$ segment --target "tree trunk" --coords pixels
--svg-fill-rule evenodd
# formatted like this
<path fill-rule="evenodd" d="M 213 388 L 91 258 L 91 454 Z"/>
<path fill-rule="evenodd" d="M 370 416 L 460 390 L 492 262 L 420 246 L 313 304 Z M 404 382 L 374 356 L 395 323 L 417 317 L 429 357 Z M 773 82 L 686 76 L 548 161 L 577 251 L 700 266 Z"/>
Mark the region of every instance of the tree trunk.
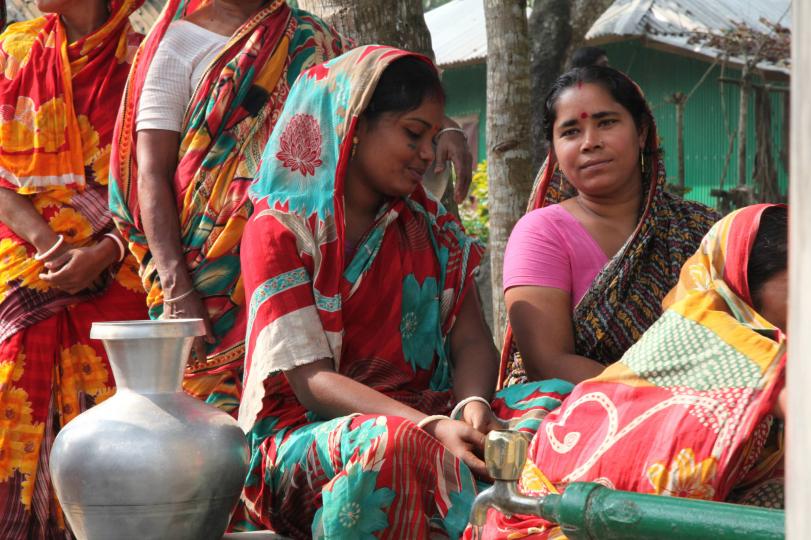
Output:
<path fill-rule="evenodd" d="M 321 17 L 345 36 L 353 39 L 358 44 L 381 44 L 393 46 L 424 54 L 433 58 L 430 34 L 424 19 L 424 14 L 421 0 L 299 0 L 300 7 Z"/>
<path fill-rule="evenodd" d="M 530 120 L 527 112 L 530 108 L 529 59 L 529 44 L 525 0 L 484 0 L 488 49 L 487 74 L 487 149 L 490 228 L 491 277 L 494 312 L 493 318 L 495 339 L 498 344 L 502 342 L 506 319 L 502 290 L 503 256 L 507 240 L 515 223 L 523 213 L 531 189 L 532 175 L 529 151 Z"/>
<path fill-rule="evenodd" d="M 531 142 L 532 172 L 539 170 L 546 156 L 548 148 L 543 126 L 544 100 L 552 84 L 564 69 L 568 50 L 572 37 L 570 21 L 571 11 L 571 0 L 535 0 L 529 22 L 529 34 L 531 38 Z"/>
<path fill-rule="evenodd" d="M 534 173 L 540 168 L 548 149 L 543 130 L 544 100 L 551 85 L 566 68 L 566 63 L 574 48 L 583 45 L 585 35 L 596 20 L 613 2 L 613 0 L 535 0 L 529 24 L 531 43 L 531 135 L 532 169 Z"/>
<path fill-rule="evenodd" d="M 317 15 L 333 26 L 345 36 L 352 38 L 358 45 L 375 43 L 387 45 L 421 53 L 434 59 L 430 33 L 425 22 L 422 0 L 298 0 L 301 8 Z M 448 182 L 441 200 L 446 209 L 454 215 L 458 216 L 458 208 L 453 196 L 454 192 L 454 184 L 452 178 Z"/>

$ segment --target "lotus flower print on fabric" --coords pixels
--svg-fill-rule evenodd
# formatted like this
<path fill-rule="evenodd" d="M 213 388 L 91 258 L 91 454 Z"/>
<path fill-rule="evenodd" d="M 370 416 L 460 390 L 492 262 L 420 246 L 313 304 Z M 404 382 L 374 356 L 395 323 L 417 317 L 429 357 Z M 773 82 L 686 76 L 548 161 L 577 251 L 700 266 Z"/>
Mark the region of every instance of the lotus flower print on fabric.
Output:
<path fill-rule="evenodd" d="M 322 160 L 320 159 L 322 139 L 320 129 L 317 121 L 313 116 L 306 114 L 295 114 L 283 132 L 280 139 L 280 151 L 275 155 L 283 164 L 287 168 L 294 172 L 298 171 L 304 176 L 314 176 L 316 168 L 322 165 Z"/>

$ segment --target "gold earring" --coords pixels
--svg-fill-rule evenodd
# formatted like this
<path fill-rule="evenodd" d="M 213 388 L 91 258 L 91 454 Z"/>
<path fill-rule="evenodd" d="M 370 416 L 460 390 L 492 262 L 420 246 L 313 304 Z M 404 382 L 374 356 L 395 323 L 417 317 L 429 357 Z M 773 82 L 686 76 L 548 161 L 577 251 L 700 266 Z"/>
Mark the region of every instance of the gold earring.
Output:
<path fill-rule="evenodd" d="M 357 136 L 356 136 L 354 137 L 353 137 L 351 153 L 351 158 L 354 158 L 356 153 L 357 147 L 359 140 Z"/>
<path fill-rule="evenodd" d="M 643 174 L 645 171 L 645 167 L 644 152 L 640 152 L 640 169 Z"/>

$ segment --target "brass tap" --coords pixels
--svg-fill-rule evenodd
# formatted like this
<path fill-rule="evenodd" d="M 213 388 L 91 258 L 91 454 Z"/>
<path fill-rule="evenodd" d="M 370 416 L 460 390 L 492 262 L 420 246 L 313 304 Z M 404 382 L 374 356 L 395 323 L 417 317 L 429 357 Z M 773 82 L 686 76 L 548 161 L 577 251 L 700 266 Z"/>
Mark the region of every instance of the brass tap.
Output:
<path fill-rule="evenodd" d="M 474 501 L 470 516 L 470 523 L 475 526 L 484 526 L 488 509 L 492 507 L 506 515 L 521 514 L 540 515 L 540 506 L 542 499 L 524 496 L 517 491 L 517 483 L 525 463 L 530 439 L 526 434 L 508 430 L 493 430 L 488 434 L 485 444 L 485 462 L 488 472 L 495 481 L 493 486 L 480 493 Z"/>

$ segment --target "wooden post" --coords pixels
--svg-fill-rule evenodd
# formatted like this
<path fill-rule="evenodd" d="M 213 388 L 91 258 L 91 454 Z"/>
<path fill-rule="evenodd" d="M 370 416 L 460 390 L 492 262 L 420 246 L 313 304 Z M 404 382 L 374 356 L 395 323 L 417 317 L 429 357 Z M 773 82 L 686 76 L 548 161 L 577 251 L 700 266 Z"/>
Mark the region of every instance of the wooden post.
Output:
<path fill-rule="evenodd" d="M 746 165 L 747 126 L 748 118 L 748 106 L 750 90 L 750 78 L 748 64 L 748 59 L 746 64 L 743 66 L 740 91 L 739 115 L 737 132 L 738 150 L 737 162 L 738 172 L 738 187 L 746 186 L 747 182 Z"/>
<path fill-rule="evenodd" d="M 806 279 L 811 272 L 811 184 L 808 180 L 811 175 L 811 152 L 807 151 L 811 143 L 811 98 L 807 91 L 811 83 L 811 2 L 795 0 L 792 4 L 792 48 L 790 166 L 789 295 L 789 360 L 787 376 L 788 389 L 786 498 L 787 506 L 787 539 L 792 540 L 808 540 L 811 536 L 811 445 L 811 432 L 808 428 L 808 420 L 811 416 L 811 362 L 809 356 L 811 349 L 811 333 L 807 330 L 811 321 L 811 292 Z"/>

